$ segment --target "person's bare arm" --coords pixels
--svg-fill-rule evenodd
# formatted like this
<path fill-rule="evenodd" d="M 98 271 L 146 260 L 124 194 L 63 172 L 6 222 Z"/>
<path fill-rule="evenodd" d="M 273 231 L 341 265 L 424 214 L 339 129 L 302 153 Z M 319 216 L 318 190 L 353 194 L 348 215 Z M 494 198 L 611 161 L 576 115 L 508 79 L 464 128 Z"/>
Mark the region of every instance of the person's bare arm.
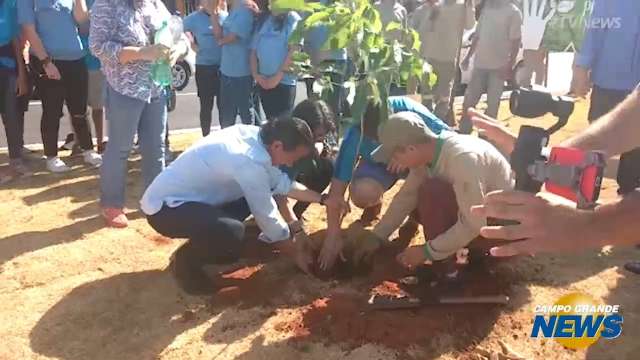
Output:
<path fill-rule="evenodd" d="M 285 221 L 289 224 L 298 220 L 294 213 L 289 205 L 288 197 L 280 195 L 273 196 L 274 197 L 280 213 Z"/>
<path fill-rule="evenodd" d="M 48 57 L 48 54 L 45 49 L 40 37 L 37 32 L 34 24 L 26 24 L 22 26 L 22 32 L 24 39 L 30 43 L 30 49 L 35 56 L 39 59 L 44 59 Z"/>
<path fill-rule="evenodd" d="M 210 17 L 210 21 L 212 25 L 212 30 L 216 39 L 217 39 L 218 45 L 222 46 L 228 44 L 235 42 L 238 38 L 235 33 L 230 33 L 224 37 L 222 26 L 220 24 L 217 14 L 212 14 Z"/>
<path fill-rule="evenodd" d="M 194 35 L 190 32 L 185 32 L 186 37 L 189 39 L 190 46 L 191 48 L 194 52 L 198 52 L 199 48 L 196 40 Z"/>
<path fill-rule="evenodd" d="M 481 234 L 484 238 L 507 240 L 511 240 L 515 242 L 491 249 L 491 255 L 502 257 L 523 254 L 574 252 L 578 249 L 594 249 L 609 245 L 632 246 L 640 241 L 640 222 L 636 221 L 640 213 L 640 193 L 637 192 L 598 207 L 593 211 L 575 209 L 575 203 L 553 194 L 547 193 L 534 194 L 517 191 L 500 191 L 486 195 L 483 205 L 474 207 L 471 212 L 478 216 L 490 217 L 518 221 L 519 225 L 501 226 L 486 226 L 481 229 Z"/>
<path fill-rule="evenodd" d="M 342 215 L 339 208 L 327 207 L 327 237 L 339 237 L 341 231 Z M 344 198 L 348 185 L 349 184 L 334 178 L 331 182 L 329 193 L 329 198 L 333 198 L 344 199 Z"/>
<path fill-rule="evenodd" d="M 21 96 L 28 95 L 29 91 L 28 87 L 27 70 L 23 54 L 25 47 L 25 42 L 21 37 L 17 37 L 13 42 L 14 49 L 14 53 L 16 58 L 17 66 L 17 75 L 16 92 L 17 96 Z"/>
<path fill-rule="evenodd" d="M 75 20 L 77 24 L 83 24 L 89 21 L 89 13 L 88 8 L 86 4 L 86 0 L 74 0 L 73 9 L 73 15 Z"/>
<path fill-rule="evenodd" d="M 605 152 L 610 156 L 618 155 L 624 152 L 640 146 L 640 107 L 640 90 L 636 90 L 624 101 L 613 110 L 599 119 L 581 133 L 563 142 L 561 146 L 573 147 L 588 150 L 600 150 Z"/>

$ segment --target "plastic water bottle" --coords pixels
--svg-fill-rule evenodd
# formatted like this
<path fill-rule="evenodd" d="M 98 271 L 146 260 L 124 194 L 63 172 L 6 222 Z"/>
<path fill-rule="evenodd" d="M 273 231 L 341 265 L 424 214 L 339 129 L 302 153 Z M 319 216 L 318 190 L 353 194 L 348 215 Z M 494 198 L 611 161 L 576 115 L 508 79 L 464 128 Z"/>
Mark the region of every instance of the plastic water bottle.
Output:
<path fill-rule="evenodd" d="M 183 33 L 183 26 L 181 18 L 177 16 L 173 16 L 164 22 L 160 29 L 155 33 L 154 44 L 161 44 L 171 49 L 179 42 Z M 157 60 L 152 64 L 151 75 L 155 84 L 165 87 L 172 84 L 172 70 L 168 59 L 163 58 Z"/>

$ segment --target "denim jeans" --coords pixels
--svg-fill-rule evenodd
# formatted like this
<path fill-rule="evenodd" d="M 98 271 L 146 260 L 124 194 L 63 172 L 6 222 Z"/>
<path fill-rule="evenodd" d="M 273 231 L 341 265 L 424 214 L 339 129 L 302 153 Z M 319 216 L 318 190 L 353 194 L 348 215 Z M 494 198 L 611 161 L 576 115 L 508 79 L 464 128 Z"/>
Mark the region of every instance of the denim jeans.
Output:
<path fill-rule="evenodd" d="M 88 73 L 86 65 L 82 59 L 70 61 L 53 60 L 61 75 L 61 80 L 51 80 L 45 76 L 42 64 L 33 56 L 31 65 L 34 70 L 35 78 L 35 83 L 42 101 L 41 131 L 44 148 L 44 154 L 48 157 L 56 157 L 58 152 L 58 136 L 60 121 L 63 115 L 63 107 L 65 102 L 71 118 L 71 123 L 80 146 L 84 150 L 89 150 L 93 148 L 91 132 L 87 119 L 88 83 Z"/>
<path fill-rule="evenodd" d="M 120 94 L 108 86 L 105 105 L 109 139 L 100 172 L 101 205 L 104 207 L 123 208 L 125 201 L 125 188 L 127 172 L 127 162 L 132 147 L 135 134 L 138 134 L 142 159 L 142 173 L 144 184 L 143 190 L 147 188 L 156 176 L 164 169 L 165 137 L 167 118 L 167 108 L 165 96 L 147 102 Z"/>
<path fill-rule="evenodd" d="M 222 106 L 221 110 L 220 123 L 222 128 L 233 126 L 236 122 L 236 116 L 239 115 L 243 124 L 255 124 L 255 115 L 254 102 L 252 97 L 253 87 L 253 80 L 251 76 L 241 77 L 229 77 L 221 74 L 221 94 L 220 99 Z"/>
<path fill-rule="evenodd" d="M 290 115 L 294 107 L 296 92 L 296 85 L 291 85 L 279 84 L 275 88 L 268 90 L 260 88 L 260 96 L 262 104 L 267 120 L 271 120 L 277 117 Z"/>

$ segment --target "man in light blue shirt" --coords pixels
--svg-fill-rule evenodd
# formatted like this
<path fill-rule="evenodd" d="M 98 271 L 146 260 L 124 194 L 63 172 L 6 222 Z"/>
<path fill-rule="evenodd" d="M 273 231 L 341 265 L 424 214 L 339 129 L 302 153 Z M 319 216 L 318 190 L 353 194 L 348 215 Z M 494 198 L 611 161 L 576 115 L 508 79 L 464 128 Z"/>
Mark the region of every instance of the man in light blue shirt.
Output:
<path fill-rule="evenodd" d="M 194 294 L 208 294 L 215 290 L 214 285 L 201 268 L 206 264 L 232 262 L 240 256 L 244 237 L 244 221 L 251 213 L 263 233 L 262 240 L 273 244 L 286 254 L 292 257 L 300 268 L 308 274 L 310 264 L 314 261 L 306 243 L 304 232 L 301 228 L 290 228 L 279 214 L 273 195 L 282 194 L 301 201 L 321 203 L 327 206 L 326 197 L 314 192 L 295 182 L 278 168 L 283 165 L 289 166 L 310 154 L 314 141 L 311 131 L 306 123 L 299 119 L 283 118 L 272 121 L 260 128 L 248 125 L 237 125 L 214 133 L 201 140 L 186 151 L 156 178 L 146 191 L 141 201 L 141 209 L 147 216 L 149 223 L 155 230 L 168 237 L 190 239 L 175 253 L 174 270 L 179 284 L 188 292 Z M 346 204 L 341 200 L 330 206 L 346 208 Z"/>
<path fill-rule="evenodd" d="M 625 99 L 636 87 L 640 82 L 640 2 L 636 0 L 595 0 L 592 13 L 586 24 L 586 34 L 581 48 L 575 59 L 573 88 L 577 96 L 585 96 L 593 83 L 593 87 L 590 99 L 589 121 L 594 121 L 610 111 Z M 634 191 L 640 184 L 640 148 L 621 155 L 617 178 L 620 194 L 624 194 Z"/>

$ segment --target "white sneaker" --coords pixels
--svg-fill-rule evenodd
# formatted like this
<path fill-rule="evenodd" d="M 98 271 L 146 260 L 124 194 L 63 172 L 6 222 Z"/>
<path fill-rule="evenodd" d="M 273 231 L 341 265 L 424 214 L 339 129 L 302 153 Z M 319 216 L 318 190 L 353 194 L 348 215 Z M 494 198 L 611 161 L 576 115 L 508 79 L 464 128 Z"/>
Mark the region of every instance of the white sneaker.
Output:
<path fill-rule="evenodd" d="M 54 158 L 47 158 L 46 163 L 46 167 L 50 172 L 55 173 L 60 173 L 67 172 L 71 170 L 71 168 L 66 165 L 61 159 L 57 157 L 52 157 Z"/>
<path fill-rule="evenodd" d="M 93 150 L 87 150 L 83 152 L 84 162 L 95 167 L 100 167 L 102 164 L 102 156 L 97 153 Z"/>

